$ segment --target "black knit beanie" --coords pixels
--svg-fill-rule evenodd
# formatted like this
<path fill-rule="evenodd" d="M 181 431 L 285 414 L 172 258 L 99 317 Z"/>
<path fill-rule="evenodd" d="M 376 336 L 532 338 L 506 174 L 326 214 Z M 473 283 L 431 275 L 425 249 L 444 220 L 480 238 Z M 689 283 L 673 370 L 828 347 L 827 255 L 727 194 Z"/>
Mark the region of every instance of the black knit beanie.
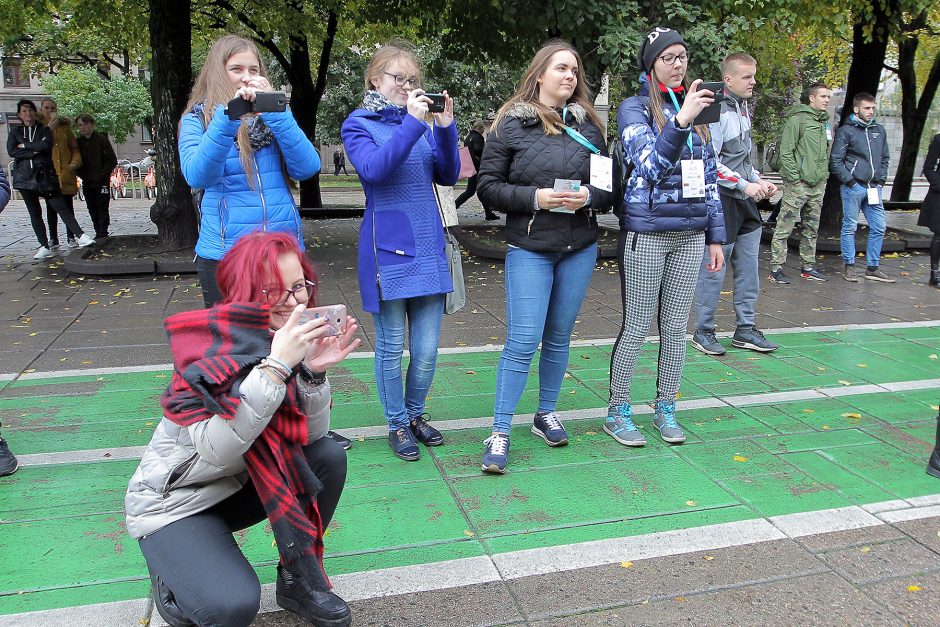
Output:
<path fill-rule="evenodd" d="M 656 60 L 661 54 L 663 50 L 675 44 L 681 44 L 688 50 L 687 44 L 679 33 L 671 29 L 658 27 L 650 31 L 644 39 L 639 50 L 638 57 L 638 66 L 641 72 L 649 73 L 654 65 Z"/>

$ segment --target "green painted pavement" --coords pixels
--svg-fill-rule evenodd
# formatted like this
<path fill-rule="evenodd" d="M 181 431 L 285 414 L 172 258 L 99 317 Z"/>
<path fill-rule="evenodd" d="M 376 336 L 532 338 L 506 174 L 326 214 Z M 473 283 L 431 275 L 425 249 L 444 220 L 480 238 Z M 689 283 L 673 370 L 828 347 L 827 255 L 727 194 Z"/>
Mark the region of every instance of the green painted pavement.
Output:
<path fill-rule="evenodd" d="M 326 541 L 328 572 L 339 574 L 676 529 L 940 493 L 940 483 L 924 474 L 924 460 L 933 443 L 938 396 L 935 389 L 682 411 L 678 416 L 690 435 L 687 445 L 672 448 L 654 437 L 649 415 L 637 418 L 650 443 L 639 450 L 621 446 L 603 433 L 599 420 L 570 422 L 570 446 L 550 450 L 524 426 L 513 428 L 510 472 L 500 477 L 481 476 L 478 463 L 487 429 L 450 431 L 445 446 L 427 450 L 418 463 L 404 463 L 392 457 L 383 438 L 356 442 L 349 455 L 349 481 Z M 135 462 L 105 461 L 28 467 L 0 482 L 0 614 L 144 597 L 147 591 L 146 570 L 136 543 L 125 534 L 122 496 Z M 926 328 L 777 335 L 787 349 L 778 356 L 732 351 L 721 361 L 690 352 L 682 398 L 706 396 L 709 389 L 731 394 L 786 390 L 804 380 L 826 385 L 914 380 L 935 376 L 940 329 Z M 15 381 L 0 394 L 0 420 L 15 452 L 25 454 L 144 444 L 152 431 L 167 374 L 154 372 Z M 489 415 L 498 352 L 442 355 L 431 402 L 436 422 Z M 334 426 L 360 426 L 382 424 L 372 393 L 372 360 L 358 358 L 330 377 L 337 397 Z M 609 347 L 575 347 L 558 408 L 567 410 L 604 406 Z M 273 581 L 277 554 L 266 523 L 237 534 L 236 538 L 264 582 Z M 647 399 L 653 384 L 640 378 L 634 397 Z M 537 391 L 532 381 L 519 408 L 534 406 Z M 648 346 L 641 367 L 651 370 L 656 346 Z M 910 364 L 890 358 L 902 355 Z"/>

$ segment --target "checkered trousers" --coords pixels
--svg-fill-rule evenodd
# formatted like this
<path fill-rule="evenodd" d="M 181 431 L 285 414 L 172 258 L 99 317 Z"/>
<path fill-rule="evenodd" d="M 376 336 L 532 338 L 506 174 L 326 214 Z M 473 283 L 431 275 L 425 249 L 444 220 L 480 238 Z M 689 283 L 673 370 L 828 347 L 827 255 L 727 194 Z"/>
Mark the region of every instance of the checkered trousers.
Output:
<path fill-rule="evenodd" d="M 623 309 L 622 326 L 612 352 L 610 374 L 610 405 L 630 402 L 631 383 L 643 343 L 649 331 L 655 307 L 659 309 L 658 323 L 660 336 L 656 400 L 672 401 L 676 398 L 684 365 L 687 325 L 696 283 L 704 252 L 705 236 L 702 231 L 673 231 L 640 233 L 627 231 L 620 234 L 618 253 Z"/>

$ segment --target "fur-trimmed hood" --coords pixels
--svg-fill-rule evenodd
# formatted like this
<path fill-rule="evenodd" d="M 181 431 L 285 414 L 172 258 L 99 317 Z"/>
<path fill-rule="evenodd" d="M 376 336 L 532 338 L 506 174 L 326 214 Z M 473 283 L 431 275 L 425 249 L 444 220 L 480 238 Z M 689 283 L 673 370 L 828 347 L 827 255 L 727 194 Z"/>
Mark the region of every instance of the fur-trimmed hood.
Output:
<path fill-rule="evenodd" d="M 523 120 L 537 120 L 538 116 L 537 111 L 535 106 L 527 102 L 519 102 L 512 105 L 506 110 L 505 117 L 510 118 L 515 118 Z M 583 124 L 588 118 L 587 112 L 580 104 L 573 103 L 568 106 L 568 117 L 572 117 L 577 124 Z"/>

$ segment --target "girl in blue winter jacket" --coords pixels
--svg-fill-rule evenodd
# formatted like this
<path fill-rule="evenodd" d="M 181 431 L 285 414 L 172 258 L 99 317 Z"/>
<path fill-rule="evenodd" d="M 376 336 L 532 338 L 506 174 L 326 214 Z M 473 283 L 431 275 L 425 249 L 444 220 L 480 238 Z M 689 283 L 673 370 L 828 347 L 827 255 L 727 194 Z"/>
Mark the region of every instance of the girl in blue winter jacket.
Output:
<path fill-rule="evenodd" d="M 611 357 L 609 410 L 603 430 L 625 446 L 643 446 L 647 441 L 633 422 L 630 389 L 639 354 L 657 306 L 660 339 L 654 425 L 667 443 L 682 443 L 686 437 L 675 418 L 675 403 L 684 364 L 687 321 L 706 244 L 709 251 L 708 271 L 715 272 L 723 266 L 724 221 L 717 185 L 716 156 L 712 150 L 707 126 L 693 126 L 693 121 L 714 99 L 714 92 L 699 89 L 700 79 L 690 84 L 687 78 L 689 50 L 677 31 L 657 27 L 645 37 L 638 56 L 642 85 L 639 95 L 623 101 L 618 111 L 618 128 L 627 160 L 634 165 L 619 215 L 621 228 L 618 255 L 623 301 L 623 323 Z"/>
<path fill-rule="evenodd" d="M 224 112 L 225 103 L 237 96 L 253 102 L 257 93 L 272 90 L 256 45 L 246 39 L 229 34 L 215 42 L 196 81 L 180 125 L 179 149 L 182 172 L 190 187 L 202 190 L 200 232 L 195 250 L 197 270 L 206 307 L 212 307 L 220 298 L 215 275 L 216 264 L 240 237 L 257 230 L 285 232 L 294 236 L 303 250 L 301 222 L 288 179 L 303 180 L 316 175 L 320 169 L 319 155 L 289 111 L 245 115 L 239 120 L 230 120 Z"/>
<path fill-rule="evenodd" d="M 439 335 L 446 293 L 453 291 L 445 250 L 445 235 L 432 184 L 453 186 L 459 175 L 458 135 L 453 115 L 453 101 L 445 94 L 445 111 L 434 114 L 433 126 L 426 123 L 430 99 L 424 96 L 418 62 L 411 52 L 402 46 L 385 45 L 376 52 L 366 69 L 364 103 L 345 120 L 341 132 L 344 147 L 362 182 L 366 198 L 366 210 L 360 233 L 358 253 L 358 279 L 364 310 L 373 314 L 375 329 L 375 371 L 377 390 L 389 427 L 389 444 L 396 456 L 409 462 L 419 459 L 418 441 L 432 447 L 443 443 L 443 436 L 426 422 L 425 403 L 435 370 Z M 406 322 L 408 328 L 410 361 L 404 388 L 401 368 Z"/>

